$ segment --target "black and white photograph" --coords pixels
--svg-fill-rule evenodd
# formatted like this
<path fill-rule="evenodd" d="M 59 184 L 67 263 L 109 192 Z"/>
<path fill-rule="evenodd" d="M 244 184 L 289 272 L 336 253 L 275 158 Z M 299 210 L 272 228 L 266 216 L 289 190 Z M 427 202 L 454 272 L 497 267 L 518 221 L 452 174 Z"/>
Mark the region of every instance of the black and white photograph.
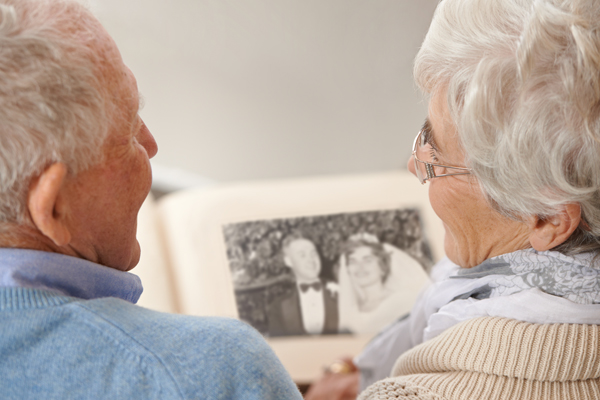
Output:
<path fill-rule="evenodd" d="M 424 234 L 421 214 L 417 208 L 398 209 L 240 222 L 224 225 L 223 232 L 239 316 L 266 336 L 275 336 L 363 333 L 373 333 L 400 317 L 399 310 L 405 309 L 407 281 L 415 270 L 429 269 L 433 263 L 432 252 Z"/>

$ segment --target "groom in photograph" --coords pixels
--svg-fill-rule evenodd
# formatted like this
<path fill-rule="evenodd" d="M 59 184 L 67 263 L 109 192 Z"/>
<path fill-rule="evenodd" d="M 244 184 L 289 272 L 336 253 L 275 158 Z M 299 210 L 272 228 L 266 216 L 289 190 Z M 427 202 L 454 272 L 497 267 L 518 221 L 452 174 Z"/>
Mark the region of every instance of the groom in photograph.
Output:
<path fill-rule="evenodd" d="M 270 336 L 319 334 L 330 334 L 338 332 L 338 285 L 334 282 L 321 280 L 319 276 L 321 269 L 321 259 L 313 242 L 298 233 L 294 233 L 284 239 L 282 246 L 283 263 L 293 272 L 296 282 L 291 294 L 275 299 L 268 309 L 269 330 Z"/>

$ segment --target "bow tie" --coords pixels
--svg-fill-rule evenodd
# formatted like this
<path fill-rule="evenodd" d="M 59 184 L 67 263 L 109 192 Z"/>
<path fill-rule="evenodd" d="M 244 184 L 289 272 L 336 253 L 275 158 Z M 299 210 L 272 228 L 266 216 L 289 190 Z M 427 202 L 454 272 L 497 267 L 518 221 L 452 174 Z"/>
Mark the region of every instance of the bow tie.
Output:
<path fill-rule="evenodd" d="M 300 283 L 299 286 L 301 290 L 302 294 L 303 293 L 307 292 L 310 288 L 314 289 L 316 291 L 320 291 L 322 287 L 322 286 L 321 282 L 317 281 L 318 282 L 310 283 L 311 284 L 305 283 Z"/>

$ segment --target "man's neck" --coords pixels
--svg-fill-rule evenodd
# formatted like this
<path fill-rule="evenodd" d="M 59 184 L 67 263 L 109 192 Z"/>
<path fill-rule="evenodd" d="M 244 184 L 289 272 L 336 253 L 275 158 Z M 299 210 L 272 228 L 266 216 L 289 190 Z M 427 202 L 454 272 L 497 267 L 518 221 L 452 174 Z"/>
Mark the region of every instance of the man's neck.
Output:
<path fill-rule="evenodd" d="M 43 251 L 63 254 L 65 253 L 48 238 L 40 233 L 37 229 L 25 225 L 21 225 L 13 223 L 5 223 L 0 225 L 0 248 L 17 248 Z"/>

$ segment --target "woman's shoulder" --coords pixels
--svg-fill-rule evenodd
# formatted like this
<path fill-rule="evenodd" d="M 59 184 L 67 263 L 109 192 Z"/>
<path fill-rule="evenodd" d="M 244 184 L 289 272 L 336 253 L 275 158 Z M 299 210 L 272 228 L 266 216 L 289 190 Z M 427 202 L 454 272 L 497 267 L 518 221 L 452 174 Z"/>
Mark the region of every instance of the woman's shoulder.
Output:
<path fill-rule="evenodd" d="M 600 383 L 600 345 L 597 339 L 600 335 L 600 326 L 577 324 L 537 324 L 496 317 L 482 317 L 466 321 L 406 352 L 397 360 L 392 372 L 395 377 L 377 382 L 366 389 L 360 396 L 359 400 L 375 400 L 389 398 L 442 399 L 463 398 L 465 390 L 469 390 L 469 398 L 504 399 L 522 398 L 541 399 L 543 394 L 558 391 L 565 394 L 564 398 L 595 399 L 595 391 Z M 540 397 L 535 397 L 534 393 L 540 393 Z"/>
<path fill-rule="evenodd" d="M 398 360 L 392 372 L 396 376 L 428 374 L 440 372 L 453 373 L 478 373 L 534 382 L 573 381 L 580 381 L 591 378 L 600 380 L 600 344 L 597 339 L 600 335 L 600 325 L 568 324 L 540 324 L 499 317 L 479 317 L 462 322 L 403 354 Z M 544 368 L 531 368 L 535 365 L 544 365 Z"/>

